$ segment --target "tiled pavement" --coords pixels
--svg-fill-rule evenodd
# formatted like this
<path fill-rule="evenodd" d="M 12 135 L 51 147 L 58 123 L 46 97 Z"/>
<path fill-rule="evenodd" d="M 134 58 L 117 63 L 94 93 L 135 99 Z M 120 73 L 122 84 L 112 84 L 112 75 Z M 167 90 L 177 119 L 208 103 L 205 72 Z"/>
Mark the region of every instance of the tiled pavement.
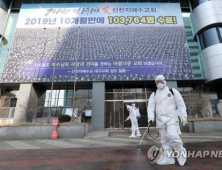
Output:
<path fill-rule="evenodd" d="M 153 140 L 147 138 L 142 142 L 141 151 L 136 150 L 139 143 L 140 139 L 130 139 L 125 135 L 121 135 L 112 137 L 100 138 L 65 139 L 49 140 L 4 141 L 0 141 L 0 170 L 149 170 L 157 170 L 161 169 L 170 170 L 184 169 L 193 170 L 222 170 L 222 151 L 221 154 L 221 158 L 211 158 L 210 156 L 200 159 L 200 157 L 194 158 L 188 158 L 188 159 L 184 167 L 180 167 L 177 162 L 175 165 L 161 166 L 149 163 L 147 156 L 147 149 L 151 146 L 158 145 L 159 140 Z M 183 133 L 181 137 L 188 151 L 218 151 L 222 150 L 222 132 L 215 132 L 213 133 Z"/>
<path fill-rule="evenodd" d="M 138 146 L 139 142 L 140 142 L 141 138 L 128 138 L 128 136 L 124 135 L 119 135 L 108 137 L 89 138 L 69 139 L 59 139 L 53 140 L 49 139 L 35 140 L 24 140 L 4 141 L 0 141 L 0 150 L 10 150 L 31 149 L 42 149 L 63 148 L 78 148 L 99 147 L 105 147 L 126 146 Z M 213 132 L 211 133 L 183 133 L 181 136 L 182 141 L 185 143 L 208 142 L 217 141 L 222 141 L 222 132 Z M 159 138 L 155 140 L 149 137 L 145 137 L 141 144 L 142 145 L 152 145 L 159 144 Z"/>

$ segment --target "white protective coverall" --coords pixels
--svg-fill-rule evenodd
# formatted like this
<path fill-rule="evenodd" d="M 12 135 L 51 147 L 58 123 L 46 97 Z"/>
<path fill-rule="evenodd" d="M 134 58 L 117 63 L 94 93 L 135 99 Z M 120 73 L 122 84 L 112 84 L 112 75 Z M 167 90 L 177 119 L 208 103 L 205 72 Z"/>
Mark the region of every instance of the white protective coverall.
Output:
<path fill-rule="evenodd" d="M 136 113 L 135 109 L 131 106 L 130 105 L 126 105 L 128 112 L 129 110 L 129 115 L 125 121 L 129 120 L 130 118 L 131 124 L 131 128 L 132 132 L 130 136 L 128 137 L 132 138 L 135 137 L 139 137 L 141 136 L 138 126 L 138 122 L 136 117 Z"/>
<path fill-rule="evenodd" d="M 138 106 L 137 108 L 135 104 L 132 104 L 132 108 L 135 110 L 136 114 L 137 121 L 139 118 L 141 118 L 140 112 Z"/>
<path fill-rule="evenodd" d="M 175 152 L 179 152 L 179 153 L 183 152 L 183 154 L 179 154 L 182 156 L 177 157 L 178 163 L 182 166 L 185 164 L 186 160 L 186 150 L 183 146 L 183 143 L 178 134 L 178 111 L 180 117 L 183 124 L 184 126 L 187 122 L 187 116 L 186 107 L 183 99 L 180 93 L 176 89 L 172 89 L 174 94 L 173 94 L 169 91 L 169 87 L 166 86 L 166 82 L 164 76 L 161 75 L 157 76 L 155 80 L 157 87 L 157 91 L 152 93 L 149 99 L 147 113 L 148 111 L 148 122 L 152 121 L 154 120 L 154 116 L 156 116 L 156 125 L 158 130 L 160 134 L 161 142 L 164 153 L 162 157 L 157 162 L 157 164 L 162 165 L 172 164 L 176 163 L 174 158 L 169 156 L 169 153 L 172 153 L 172 149 Z M 162 80 L 162 84 L 157 82 L 161 82 Z M 153 114 L 156 113 L 156 115 Z"/>

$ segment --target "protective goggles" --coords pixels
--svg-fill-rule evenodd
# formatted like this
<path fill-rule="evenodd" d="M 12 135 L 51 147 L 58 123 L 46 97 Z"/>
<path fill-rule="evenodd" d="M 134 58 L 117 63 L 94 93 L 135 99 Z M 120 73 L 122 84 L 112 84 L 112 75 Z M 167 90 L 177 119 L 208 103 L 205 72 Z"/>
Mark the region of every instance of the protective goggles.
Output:
<path fill-rule="evenodd" d="M 156 85 L 160 83 L 164 84 L 164 81 L 162 80 L 157 80 L 155 81 Z"/>

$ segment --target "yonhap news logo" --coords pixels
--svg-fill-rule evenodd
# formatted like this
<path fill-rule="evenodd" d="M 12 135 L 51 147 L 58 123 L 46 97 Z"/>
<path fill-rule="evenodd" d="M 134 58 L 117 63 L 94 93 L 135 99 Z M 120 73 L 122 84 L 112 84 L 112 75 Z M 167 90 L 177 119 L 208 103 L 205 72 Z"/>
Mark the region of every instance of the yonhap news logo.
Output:
<path fill-rule="evenodd" d="M 204 150 L 196 150 L 190 151 L 192 150 L 185 151 L 187 150 L 184 150 L 180 151 L 166 151 L 164 155 L 170 158 L 180 158 L 178 157 L 191 158 L 196 159 L 201 158 L 199 159 L 208 158 L 222 158 L 222 150 L 210 150 L 212 151 Z M 153 146 L 149 148 L 147 152 L 147 156 L 150 163 L 155 163 L 163 158 L 163 149 L 159 146 Z"/>
<path fill-rule="evenodd" d="M 147 152 L 147 156 L 150 163 L 156 163 L 159 159 L 160 161 L 162 154 L 163 156 L 163 151 L 161 147 L 159 146 L 153 146 L 149 148 Z"/>

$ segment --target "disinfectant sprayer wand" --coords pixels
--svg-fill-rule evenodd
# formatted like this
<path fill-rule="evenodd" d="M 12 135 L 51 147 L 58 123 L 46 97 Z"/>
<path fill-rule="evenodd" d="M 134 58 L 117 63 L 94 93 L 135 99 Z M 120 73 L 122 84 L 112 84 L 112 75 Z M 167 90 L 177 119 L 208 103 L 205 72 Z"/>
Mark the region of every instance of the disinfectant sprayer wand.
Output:
<path fill-rule="evenodd" d="M 142 142 L 145 135 L 149 128 L 152 123 L 152 120 L 149 124 L 148 122 L 148 126 L 145 131 L 141 140 L 140 141 L 140 142 L 138 146 L 137 151 L 141 151 L 140 146 Z"/>

